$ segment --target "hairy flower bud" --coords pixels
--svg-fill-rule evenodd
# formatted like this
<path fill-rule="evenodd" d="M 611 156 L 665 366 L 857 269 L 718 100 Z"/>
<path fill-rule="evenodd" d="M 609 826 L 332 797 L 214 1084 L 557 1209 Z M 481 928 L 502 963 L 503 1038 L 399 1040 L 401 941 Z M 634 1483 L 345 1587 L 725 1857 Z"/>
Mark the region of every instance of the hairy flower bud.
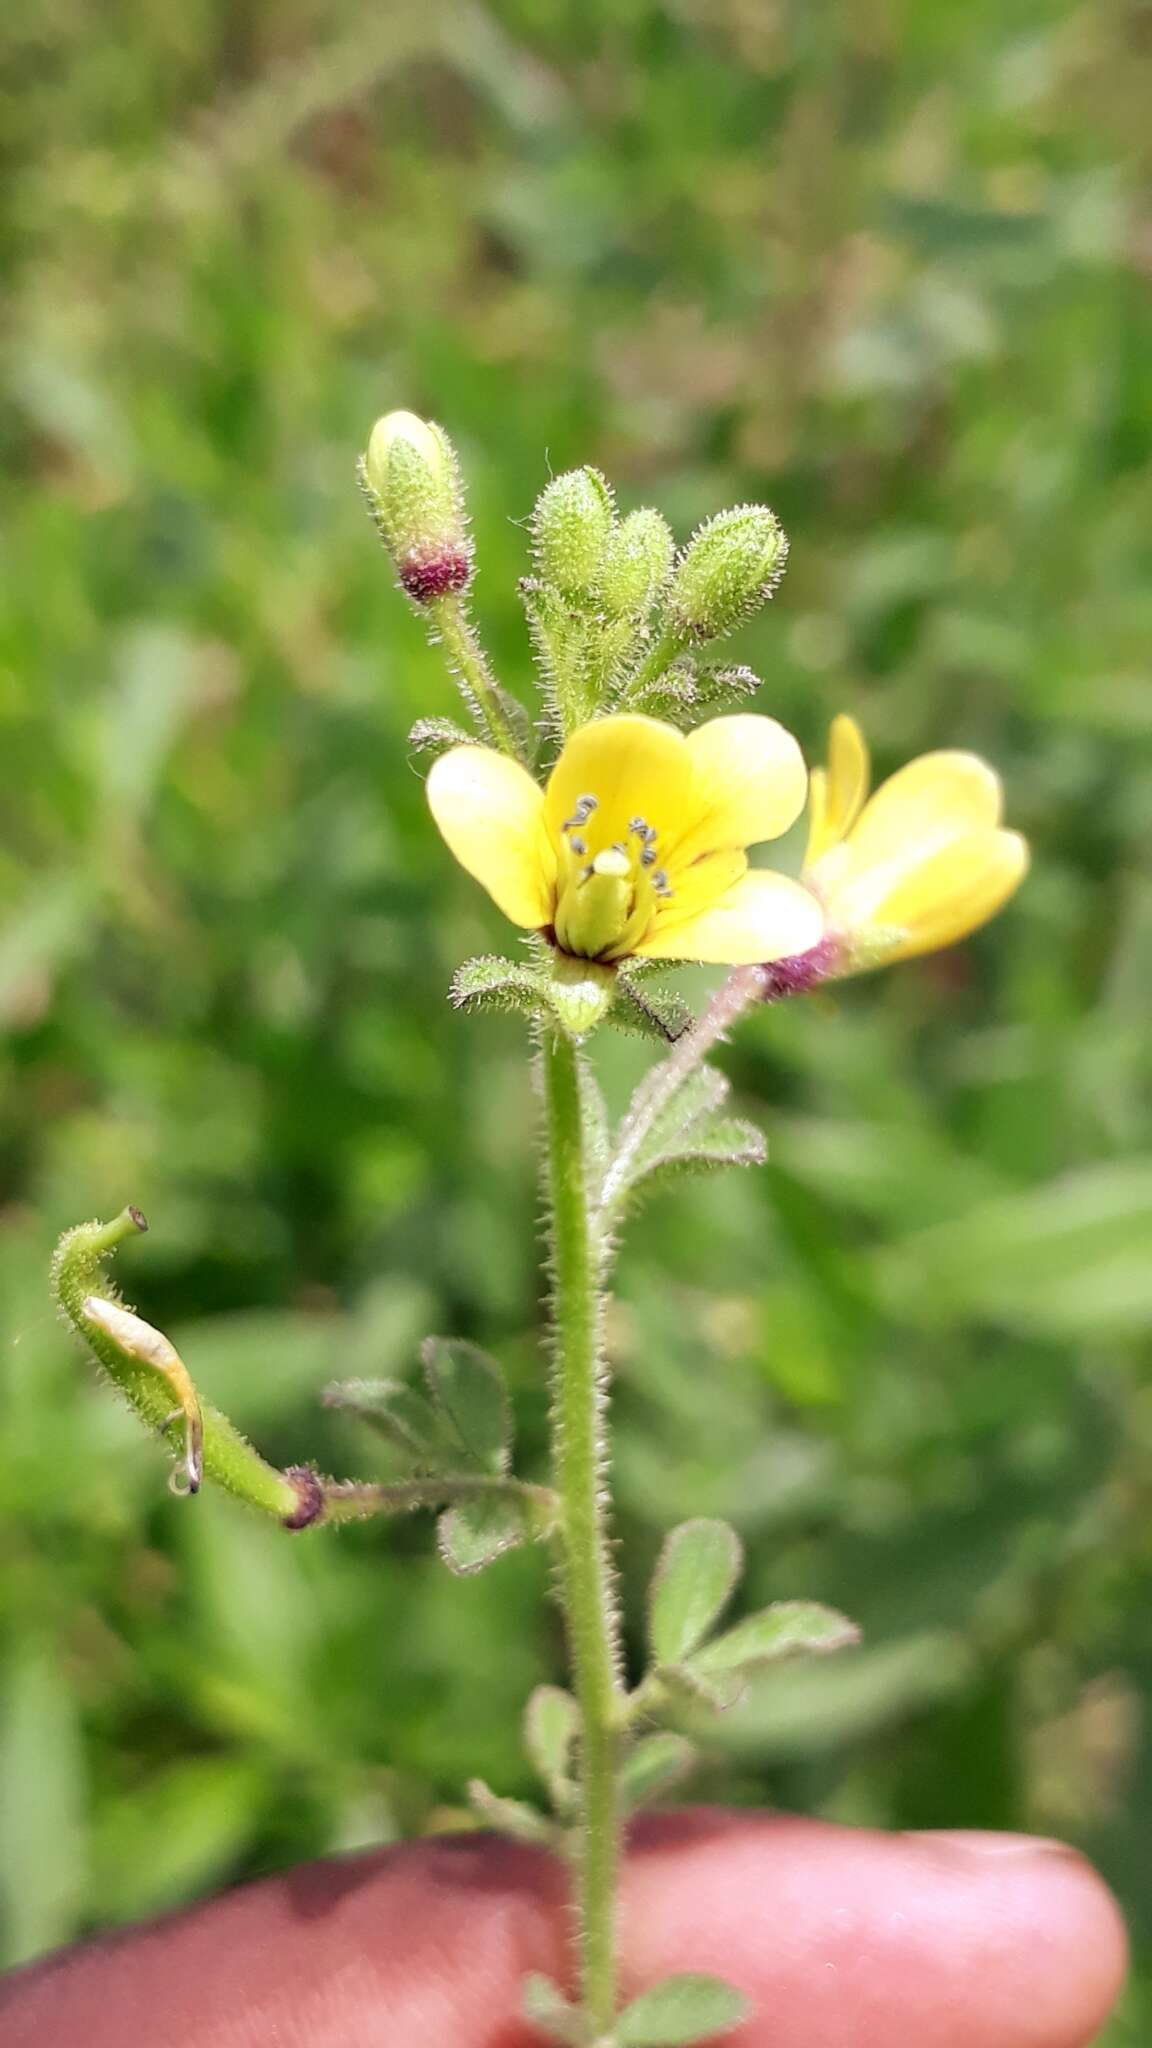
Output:
<path fill-rule="evenodd" d="M 379 529 L 394 560 L 401 585 L 416 604 L 425 604 L 467 586 L 472 572 L 472 553 L 468 538 L 458 464 L 453 447 L 441 428 L 406 411 L 394 411 L 379 419 L 373 429 L 362 466 L 362 477 Z"/>
<path fill-rule="evenodd" d="M 670 575 L 674 553 L 673 535 L 660 513 L 645 507 L 630 514 L 611 533 L 603 561 L 599 582 L 600 597 L 605 611 L 612 617 L 641 617 L 649 610 Z"/>
<path fill-rule="evenodd" d="M 787 540 L 774 514 L 764 506 L 744 506 L 721 513 L 701 527 L 683 552 L 675 571 L 669 598 L 669 621 L 684 641 L 706 642 L 731 633 L 768 601 L 781 578 L 787 560 Z"/>
<path fill-rule="evenodd" d="M 532 519 L 534 551 L 539 577 L 568 597 L 590 596 L 595 588 L 615 520 L 612 494 L 604 477 L 593 468 L 583 468 L 560 475 L 548 485 L 537 500 Z"/>

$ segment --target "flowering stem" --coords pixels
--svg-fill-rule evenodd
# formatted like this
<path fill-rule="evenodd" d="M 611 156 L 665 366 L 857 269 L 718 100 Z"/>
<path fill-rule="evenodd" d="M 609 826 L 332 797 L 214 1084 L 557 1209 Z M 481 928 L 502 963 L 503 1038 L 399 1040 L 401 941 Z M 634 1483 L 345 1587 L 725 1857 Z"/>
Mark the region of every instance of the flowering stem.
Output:
<path fill-rule="evenodd" d="M 458 594 L 451 594 L 435 600 L 426 607 L 449 665 L 467 705 L 481 721 L 494 745 L 517 760 L 522 753 L 501 692 L 465 607 Z"/>
<path fill-rule="evenodd" d="M 634 1162 L 652 1128 L 683 1085 L 703 1063 L 709 1053 L 744 1012 L 764 996 L 768 983 L 766 970 L 759 966 L 746 966 L 733 970 L 695 1026 L 681 1037 L 668 1057 L 650 1073 L 637 1095 L 633 1109 L 621 1128 L 619 1142 L 603 1180 L 600 1198 L 600 1215 L 608 1220 L 620 1198 L 627 1191 Z"/>
<path fill-rule="evenodd" d="M 580 1723 L 580 1774 L 575 1876 L 582 2007 L 593 2038 L 609 2032 L 616 2015 L 617 1985 L 615 1900 L 620 1828 L 616 1781 L 618 1727 L 622 1704 L 618 1614 L 607 1535 L 605 1392 L 600 1342 L 599 1251 L 591 1213 L 578 1055 L 570 1040 L 549 1032 L 543 1043 L 548 1192 L 552 1226 L 554 1383 L 552 1416 L 554 1483 L 558 1497 L 562 1592 Z"/>

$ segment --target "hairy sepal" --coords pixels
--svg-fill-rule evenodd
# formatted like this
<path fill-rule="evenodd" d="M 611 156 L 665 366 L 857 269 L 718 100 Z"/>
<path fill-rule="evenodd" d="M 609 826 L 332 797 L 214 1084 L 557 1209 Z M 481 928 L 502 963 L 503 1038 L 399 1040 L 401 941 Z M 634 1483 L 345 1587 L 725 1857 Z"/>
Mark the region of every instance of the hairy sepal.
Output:
<path fill-rule="evenodd" d="M 483 956 L 465 963 L 456 973 L 450 989 L 450 999 L 457 1008 L 514 1012 L 557 1029 L 574 1042 L 579 1043 L 609 1016 L 615 999 L 615 970 L 593 961 L 576 961 L 556 953 L 543 965 L 528 965 L 495 956 Z"/>
<path fill-rule="evenodd" d="M 661 674 L 629 698 L 629 708 L 660 718 L 685 730 L 691 729 L 706 716 L 714 716 L 745 702 L 762 687 L 761 677 L 744 665 L 701 665 L 688 655 L 681 655 Z"/>
<path fill-rule="evenodd" d="M 411 753 L 435 759 L 458 746 L 476 744 L 476 733 L 469 733 L 450 719 L 442 717 L 431 717 L 417 720 L 410 730 L 407 743 Z"/>

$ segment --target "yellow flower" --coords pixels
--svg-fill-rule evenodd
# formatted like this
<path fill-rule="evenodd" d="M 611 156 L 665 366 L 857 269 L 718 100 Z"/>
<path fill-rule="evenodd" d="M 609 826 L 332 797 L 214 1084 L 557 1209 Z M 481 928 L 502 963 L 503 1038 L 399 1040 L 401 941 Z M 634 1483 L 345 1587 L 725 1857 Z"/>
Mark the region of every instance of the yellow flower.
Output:
<path fill-rule="evenodd" d="M 894 774 L 869 798 L 869 753 L 854 720 L 840 715 L 831 726 L 827 770 L 814 770 L 810 785 L 810 830 L 803 877 L 825 908 L 830 961 L 824 972 L 845 973 L 949 946 L 989 920 L 1015 891 L 1028 869 L 1028 849 L 1021 835 L 1001 828 L 1002 792 L 997 774 L 975 754 L 944 750 L 919 757 Z"/>
<path fill-rule="evenodd" d="M 745 848 L 783 833 L 803 809 L 807 777 L 798 744 L 777 722 L 756 714 L 719 718 L 686 736 L 668 724 L 644 716 L 620 715 L 591 722 L 571 734 L 543 790 L 517 762 L 484 747 L 460 745 L 437 760 L 426 785 L 432 814 L 449 848 L 515 925 L 547 934 L 567 954 L 610 963 L 632 956 L 738 964 L 768 961 L 812 948 L 823 934 L 824 918 L 810 890 L 778 874 L 749 870 Z"/>

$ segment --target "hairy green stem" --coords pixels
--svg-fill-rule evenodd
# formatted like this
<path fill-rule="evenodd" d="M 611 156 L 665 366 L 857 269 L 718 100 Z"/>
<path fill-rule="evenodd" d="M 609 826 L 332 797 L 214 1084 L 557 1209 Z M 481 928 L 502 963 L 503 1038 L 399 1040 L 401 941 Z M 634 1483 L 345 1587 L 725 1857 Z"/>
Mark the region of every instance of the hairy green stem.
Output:
<path fill-rule="evenodd" d="M 324 1482 L 324 1522 L 334 1524 L 364 1519 L 378 1513 L 395 1513 L 447 1507 L 462 1502 L 497 1499 L 518 1500 L 532 1525 L 546 1531 L 555 1521 L 556 1503 L 549 1489 L 514 1479 L 491 1476 L 431 1476 L 388 1482 L 330 1480 Z"/>
<path fill-rule="evenodd" d="M 616 1779 L 621 1686 L 618 1613 L 608 1542 L 603 1369 L 600 1342 L 599 1250 L 590 1211 L 590 1184 L 581 1101 L 579 1056 L 570 1040 L 549 1032 L 543 1042 L 548 1187 L 552 1225 L 554 1381 L 553 1408 L 553 1478 L 558 1497 L 562 1589 L 580 1726 L 579 1808 L 575 1865 L 576 1908 L 583 2010 L 594 2038 L 610 2031 L 617 2007 L 616 1893 L 621 1831 Z"/>
<path fill-rule="evenodd" d="M 466 703 L 483 725 L 494 745 L 515 759 L 521 759 L 523 750 L 508 714 L 505 701 L 461 598 L 457 595 L 449 595 L 436 600 L 426 608 L 452 673 Z"/>

